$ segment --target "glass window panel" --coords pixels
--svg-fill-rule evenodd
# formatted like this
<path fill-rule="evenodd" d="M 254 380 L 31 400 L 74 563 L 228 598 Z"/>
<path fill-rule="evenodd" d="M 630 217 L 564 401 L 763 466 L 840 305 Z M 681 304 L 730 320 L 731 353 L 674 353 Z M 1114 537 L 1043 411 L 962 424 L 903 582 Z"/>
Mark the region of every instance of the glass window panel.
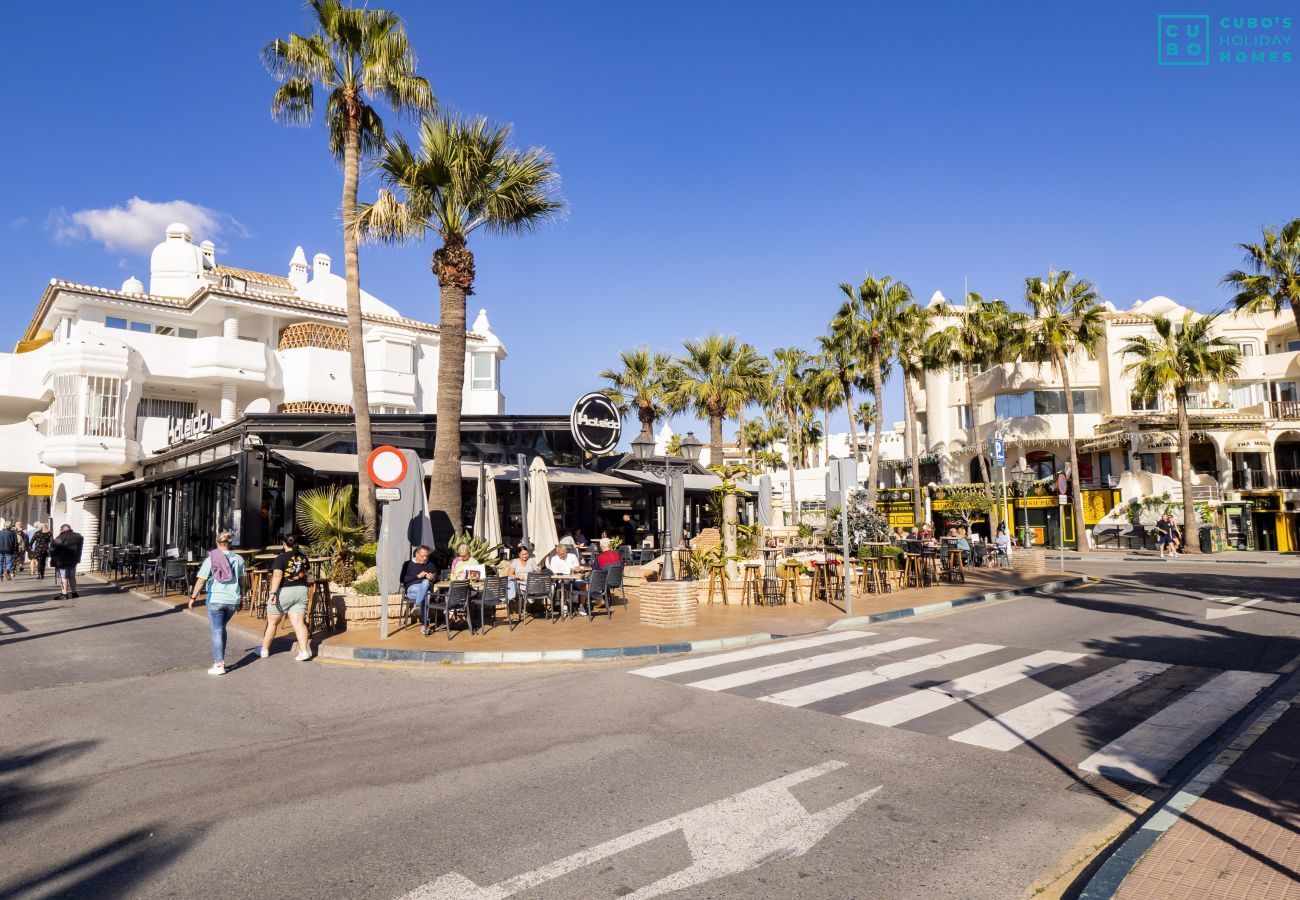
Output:
<path fill-rule="evenodd" d="M 137 322 L 130 322 L 130 330 L 134 332 L 145 333 L 152 333 L 153 329 L 151 325 L 147 323 Z"/>
<path fill-rule="evenodd" d="M 106 317 L 105 323 L 107 328 L 121 329 L 125 330 L 128 326 L 127 319 L 116 317 Z"/>

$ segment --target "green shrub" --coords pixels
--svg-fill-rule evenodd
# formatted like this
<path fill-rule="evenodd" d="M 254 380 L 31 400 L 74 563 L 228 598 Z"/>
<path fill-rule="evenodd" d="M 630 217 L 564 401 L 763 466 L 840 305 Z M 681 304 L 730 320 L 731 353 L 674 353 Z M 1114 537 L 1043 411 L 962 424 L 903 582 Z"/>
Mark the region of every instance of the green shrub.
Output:
<path fill-rule="evenodd" d="M 352 586 L 352 588 L 356 594 L 364 596 L 379 596 L 379 586 L 376 578 L 367 580 L 355 582 Z"/>
<path fill-rule="evenodd" d="M 370 542 L 354 548 L 353 553 L 353 558 L 361 567 L 361 571 L 376 565 L 377 551 L 377 542 Z"/>

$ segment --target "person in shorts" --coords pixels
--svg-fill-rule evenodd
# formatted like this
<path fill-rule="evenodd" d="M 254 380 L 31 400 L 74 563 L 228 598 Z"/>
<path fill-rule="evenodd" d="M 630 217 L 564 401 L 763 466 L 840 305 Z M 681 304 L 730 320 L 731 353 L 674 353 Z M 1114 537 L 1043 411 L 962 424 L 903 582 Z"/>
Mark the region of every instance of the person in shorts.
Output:
<path fill-rule="evenodd" d="M 1158 549 L 1161 558 L 1166 558 L 1167 551 L 1170 556 L 1177 555 L 1174 539 L 1174 527 L 1171 515 L 1166 512 L 1158 521 L 1156 525 Z"/>
<path fill-rule="evenodd" d="M 285 535 L 282 540 L 283 552 L 274 559 L 271 566 L 271 580 L 266 610 L 267 624 L 258 655 L 264 658 L 270 655 L 270 648 L 281 620 L 287 615 L 298 639 L 300 650 L 295 661 L 306 661 L 312 657 L 306 623 L 310 566 L 308 558 L 299 548 L 297 538 L 293 535 Z"/>

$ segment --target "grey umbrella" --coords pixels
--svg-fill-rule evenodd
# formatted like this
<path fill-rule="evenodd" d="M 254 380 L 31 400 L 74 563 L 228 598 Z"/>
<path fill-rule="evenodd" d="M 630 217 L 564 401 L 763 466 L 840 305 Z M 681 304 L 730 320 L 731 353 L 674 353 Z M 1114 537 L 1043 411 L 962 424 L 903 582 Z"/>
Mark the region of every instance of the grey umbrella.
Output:
<path fill-rule="evenodd" d="M 756 505 L 756 512 L 757 524 L 769 528 L 772 524 L 772 483 L 770 474 L 765 474 L 759 477 Z"/>

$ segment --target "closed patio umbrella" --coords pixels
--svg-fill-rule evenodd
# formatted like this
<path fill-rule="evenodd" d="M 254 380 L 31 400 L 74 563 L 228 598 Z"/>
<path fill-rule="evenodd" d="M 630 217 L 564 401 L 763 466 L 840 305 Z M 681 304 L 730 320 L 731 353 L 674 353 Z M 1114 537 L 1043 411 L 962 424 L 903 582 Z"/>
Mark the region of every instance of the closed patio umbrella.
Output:
<path fill-rule="evenodd" d="M 772 488 L 771 477 L 768 473 L 759 477 L 756 505 L 756 513 L 757 523 L 761 526 L 768 527 L 772 525 Z"/>
<path fill-rule="evenodd" d="M 495 478 L 489 468 L 484 481 L 481 524 L 476 522 L 476 534 L 490 544 L 496 545 L 502 543 L 502 536 L 500 512 L 496 488 Z"/>
<path fill-rule="evenodd" d="M 684 502 L 684 478 L 682 474 L 676 474 L 672 476 L 667 494 L 666 527 L 668 534 L 669 548 L 674 549 L 678 548 L 683 536 Z"/>
<path fill-rule="evenodd" d="M 559 541 L 554 519 L 554 513 L 547 480 L 547 467 L 539 456 L 529 465 L 528 490 L 528 507 L 526 515 L 527 531 L 536 559 L 543 560 L 553 551 Z"/>

